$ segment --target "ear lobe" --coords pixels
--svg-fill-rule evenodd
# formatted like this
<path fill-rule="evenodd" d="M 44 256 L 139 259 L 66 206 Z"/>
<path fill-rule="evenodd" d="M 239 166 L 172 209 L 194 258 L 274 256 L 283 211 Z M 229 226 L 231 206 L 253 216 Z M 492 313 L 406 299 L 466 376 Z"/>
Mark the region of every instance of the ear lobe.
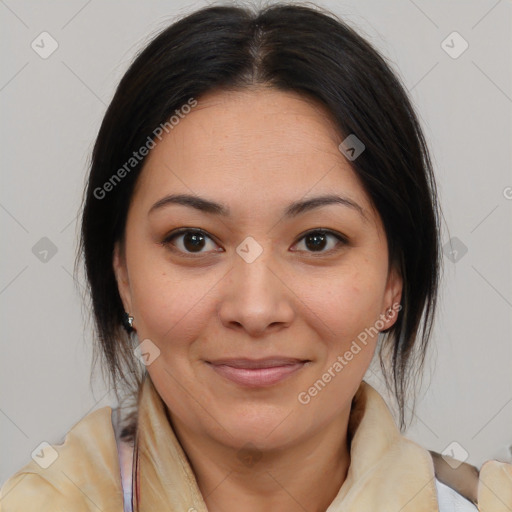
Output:
<path fill-rule="evenodd" d="M 113 268 L 116 279 L 119 294 L 123 303 L 125 311 L 132 312 L 130 287 L 124 254 L 124 250 L 119 242 L 116 242 L 113 253 Z"/>

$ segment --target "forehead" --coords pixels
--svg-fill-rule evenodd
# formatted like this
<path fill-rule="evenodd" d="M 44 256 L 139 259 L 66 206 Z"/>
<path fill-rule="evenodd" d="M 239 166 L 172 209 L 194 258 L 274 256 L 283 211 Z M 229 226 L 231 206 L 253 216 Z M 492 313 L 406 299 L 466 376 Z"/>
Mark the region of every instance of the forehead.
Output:
<path fill-rule="evenodd" d="M 238 204 L 254 208 L 275 203 L 284 204 L 305 196 L 337 192 L 353 198 L 367 210 L 371 209 L 370 202 L 356 174 L 338 148 L 342 138 L 326 108 L 319 103 L 293 92 L 285 92 L 267 88 L 243 91 L 225 91 L 210 93 L 198 99 L 198 104 L 182 117 L 169 133 L 164 135 L 148 155 L 135 192 L 138 200 L 147 203 L 171 192 L 183 192 L 213 197 L 227 204 Z"/>

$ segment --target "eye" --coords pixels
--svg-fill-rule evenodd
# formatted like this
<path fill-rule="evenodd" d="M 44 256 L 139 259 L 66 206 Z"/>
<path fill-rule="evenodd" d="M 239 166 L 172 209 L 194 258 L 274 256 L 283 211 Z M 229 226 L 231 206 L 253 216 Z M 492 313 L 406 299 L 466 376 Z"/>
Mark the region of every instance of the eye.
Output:
<path fill-rule="evenodd" d="M 162 246 L 170 246 L 185 255 L 198 254 L 205 254 L 209 252 L 220 252 L 222 251 L 208 234 L 200 229 L 183 228 L 170 233 L 162 242 Z M 300 238 L 298 242 L 294 246 L 304 243 L 305 249 L 293 249 L 296 251 L 304 251 L 312 253 L 328 253 L 335 250 L 341 246 L 348 244 L 348 239 L 339 233 L 323 229 L 317 229 L 308 232 Z M 210 241 L 211 248 L 208 251 L 208 241 Z"/>
<path fill-rule="evenodd" d="M 316 230 L 310 231 L 303 236 L 296 245 L 304 244 L 307 252 L 327 253 L 340 248 L 340 246 L 348 244 L 348 240 L 343 235 L 329 230 L 318 229 Z M 327 250 L 323 250 L 326 248 L 327 246 Z M 304 250 L 303 248 L 298 250 Z"/>
<path fill-rule="evenodd" d="M 205 232 L 199 229 L 182 228 L 169 234 L 162 242 L 162 245 L 167 246 L 171 245 L 178 249 L 181 252 L 188 254 L 201 254 L 212 251 L 216 252 L 220 252 L 214 248 L 216 245 L 212 238 L 208 236 Z M 208 240 L 212 242 L 212 246 L 210 250 L 203 251 L 201 250 L 208 246 Z"/>

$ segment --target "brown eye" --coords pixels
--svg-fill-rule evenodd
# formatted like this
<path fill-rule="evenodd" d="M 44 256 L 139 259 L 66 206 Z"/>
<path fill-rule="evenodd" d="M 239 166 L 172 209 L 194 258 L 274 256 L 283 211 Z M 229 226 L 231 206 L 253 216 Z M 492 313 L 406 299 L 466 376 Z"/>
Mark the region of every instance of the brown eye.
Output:
<path fill-rule="evenodd" d="M 326 253 L 336 249 L 347 243 L 347 239 L 340 234 L 331 231 L 321 230 L 315 230 L 307 233 L 300 239 L 299 243 L 303 243 L 305 249 L 297 249 L 300 250 L 306 250 L 306 252 L 315 252 Z"/>
<path fill-rule="evenodd" d="M 206 233 L 201 230 L 182 229 L 167 236 L 163 242 L 163 245 L 170 245 L 182 252 L 190 254 L 196 253 L 201 254 L 210 251 L 203 251 L 204 247 L 208 248 L 208 241 L 211 241 L 211 249 L 215 250 L 216 245 L 210 237 Z"/>

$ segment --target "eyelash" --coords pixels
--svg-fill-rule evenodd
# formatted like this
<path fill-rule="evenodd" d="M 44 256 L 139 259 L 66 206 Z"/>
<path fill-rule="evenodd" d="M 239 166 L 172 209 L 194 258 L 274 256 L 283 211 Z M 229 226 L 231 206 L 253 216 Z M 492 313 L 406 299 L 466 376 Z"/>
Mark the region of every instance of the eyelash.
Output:
<path fill-rule="evenodd" d="M 339 233 L 331 230 L 318 228 L 316 229 L 310 230 L 300 236 L 300 238 L 293 244 L 295 245 L 307 237 L 314 234 L 326 235 L 330 235 L 337 239 L 338 242 L 335 248 L 325 251 L 293 251 L 296 252 L 306 252 L 315 257 L 316 257 L 332 253 L 334 251 L 339 250 L 343 246 L 348 244 L 349 242 L 347 238 Z M 162 246 L 169 247 L 187 257 L 198 257 L 208 253 L 196 252 L 198 253 L 189 252 L 185 252 L 173 246 L 171 242 L 176 238 L 187 233 L 192 233 L 199 234 L 213 241 L 213 238 L 204 231 L 200 229 L 186 228 L 181 228 L 167 235 L 161 243 Z"/>

